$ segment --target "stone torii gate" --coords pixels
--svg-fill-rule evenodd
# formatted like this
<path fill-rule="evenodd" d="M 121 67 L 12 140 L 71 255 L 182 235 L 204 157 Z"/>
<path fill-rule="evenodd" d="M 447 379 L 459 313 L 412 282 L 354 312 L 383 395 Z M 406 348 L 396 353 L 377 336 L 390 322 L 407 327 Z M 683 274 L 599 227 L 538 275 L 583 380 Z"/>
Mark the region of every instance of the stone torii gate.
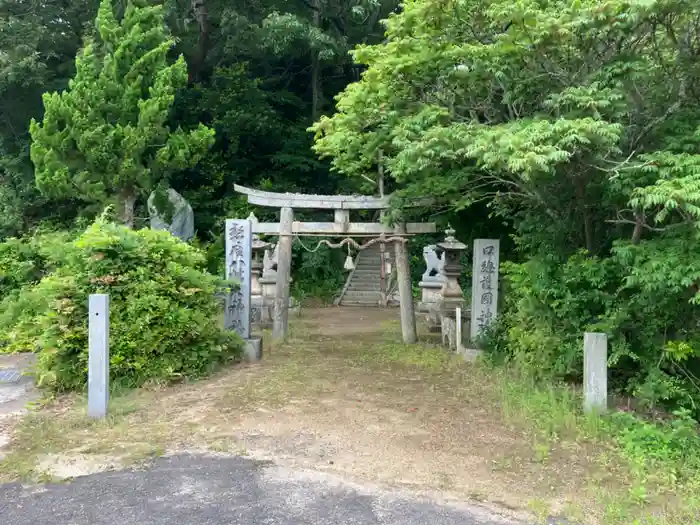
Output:
<path fill-rule="evenodd" d="M 252 224 L 252 233 L 279 236 L 276 290 L 274 303 L 273 336 L 274 341 L 285 341 L 288 334 L 289 284 L 291 269 L 292 242 L 294 236 L 312 236 L 345 237 L 344 242 L 351 242 L 360 250 L 372 243 L 380 242 L 382 246 L 387 242 L 394 242 L 401 315 L 402 336 L 405 343 L 415 343 L 417 339 L 410 270 L 407 247 L 408 236 L 436 232 L 435 223 L 404 223 L 391 227 L 380 223 L 350 222 L 350 210 L 384 210 L 389 208 L 390 196 L 379 197 L 356 195 L 312 195 L 293 193 L 278 193 L 252 189 L 234 184 L 235 192 L 247 195 L 248 203 L 280 209 L 280 223 L 264 223 L 256 222 Z M 306 209 L 325 209 L 334 211 L 334 222 L 295 222 L 293 208 Z M 353 241 L 352 237 L 370 237 L 374 239 L 362 246 Z M 421 206 L 424 202 L 416 201 L 411 206 Z"/>

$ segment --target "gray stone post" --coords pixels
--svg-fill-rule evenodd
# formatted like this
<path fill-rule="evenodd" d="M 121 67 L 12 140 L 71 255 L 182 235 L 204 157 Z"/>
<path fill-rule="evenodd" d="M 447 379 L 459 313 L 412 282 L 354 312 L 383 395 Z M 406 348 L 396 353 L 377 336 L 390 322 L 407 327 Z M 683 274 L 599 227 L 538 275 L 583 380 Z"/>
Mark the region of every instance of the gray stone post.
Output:
<path fill-rule="evenodd" d="M 102 418 L 106 416 L 109 397 L 109 296 L 105 294 L 90 294 L 89 300 L 88 343 L 89 347 L 88 362 L 88 418 Z"/>
<path fill-rule="evenodd" d="M 462 331 L 462 308 L 457 306 L 455 310 L 456 330 L 456 337 L 455 335 L 456 343 L 456 351 L 460 352 L 462 348 L 462 338 L 463 340 Z"/>
<path fill-rule="evenodd" d="M 397 269 L 397 276 L 400 301 L 400 310 L 403 342 L 407 344 L 412 344 L 417 342 L 417 334 L 412 289 L 411 276 L 407 246 L 405 242 L 395 241 L 395 254 Z M 396 233 L 405 233 L 406 229 L 404 223 L 396 227 Z"/>
<path fill-rule="evenodd" d="M 584 410 L 587 412 L 595 411 L 600 412 L 607 410 L 607 399 L 608 395 L 607 388 L 607 335 L 603 333 L 596 333 L 586 332 L 584 335 Z"/>
<path fill-rule="evenodd" d="M 471 319 L 470 335 L 472 342 L 476 341 L 480 333 L 496 318 L 498 309 L 499 275 L 499 257 L 500 243 L 498 239 L 475 239 L 473 257 Z"/>
<path fill-rule="evenodd" d="M 288 334 L 289 301 L 290 291 L 290 283 L 292 248 L 292 243 L 293 209 L 289 207 L 282 207 L 280 215 L 280 232 L 278 246 L 277 279 L 274 303 L 273 336 L 274 342 L 283 342 L 287 340 Z"/>
<path fill-rule="evenodd" d="M 259 361 L 262 356 L 262 338 L 251 336 L 251 309 L 252 227 L 251 221 L 247 219 L 240 220 L 226 219 L 226 279 L 236 279 L 240 284 L 239 289 L 227 294 L 225 317 L 225 327 L 229 330 L 234 330 L 245 340 L 244 351 L 244 358 L 248 361 Z"/>
<path fill-rule="evenodd" d="M 227 295 L 227 305 L 225 315 L 225 329 L 236 331 L 244 339 L 249 339 L 251 334 L 251 326 L 250 317 L 252 242 L 252 228 L 249 220 L 226 219 L 226 278 L 239 280 L 240 288 Z"/>

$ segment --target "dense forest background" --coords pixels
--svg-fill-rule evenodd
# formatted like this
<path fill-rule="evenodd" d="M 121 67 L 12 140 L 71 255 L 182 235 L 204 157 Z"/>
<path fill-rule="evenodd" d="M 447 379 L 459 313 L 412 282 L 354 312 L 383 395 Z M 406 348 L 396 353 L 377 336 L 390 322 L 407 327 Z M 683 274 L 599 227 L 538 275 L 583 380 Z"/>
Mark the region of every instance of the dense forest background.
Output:
<path fill-rule="evenodd" d="M 103 3 L 102 27 L 95 24 L 99 3 L 94 0 L 62 1 L 2 0 L 0 12 L 0 238 L 23 237 L 25 241 L 7 241 L 1 254 L 4 294 L 38 281 L 46 270 L 36 238 L 43 231 L 80 231 L 110 204 L 133 201 L 129 224 L 146 226 L 145 195 L 167 185 L 185 195 L 196 212 L 197 245 L 205 251 L 209 272 L 218 273 L 223 260 L 221 229 L 225 217 L 245 217 L 252 209 L 232 191 L 234 183 L 262 189 L 316 193 L 377 193 L 374 177 L 381 165 L 400 214 L 402 200 L 431 195 L 435 206 L 415 212 L 443 227 L 449 222 L 468 245 L 475 236 L 503 239 L 504 314 L 483 343 L 495 357 L 511 360 L 538 376 L 578 381 L 581 375 L 581 334 L 588 329 L 609 333 L 613 387 L 650 408 L 662 406 L 700 414 L 700 361 L 698 329 L 700 178 L 700 6 L 688 0 L 532 1 L 411 0 L 401 4 L 382 0 L 225 2 L 216 0 L 168 1 L 157 11 L 133 11 L 133 3 Z M 151 68 L 140 97 L 157 101 L 140 107 L 138 126 L 166 139 L 148 163 L 133 133 L 134 157 L 120 153 L 120 183 L 107 188 L 109 156 L 100 134 L 132 110 L 109 105 L 102 97 L 122 88 L 127 95 L 134 78 L 118 76 L 119 68 L 91 85 L 97 55 L 127 62 L 133 56 Z M 327 250 L 312 255 L 296 247 L 294 266 L 296 293 L 328 296 L 342 283 L 342 256 Z M 73 140 L 93 141 L 96 155 L 88 160 L 64 139 L 73 129 Z M 76 116 L 82 104 L 102 108 L 102 125 Z M 422 270 L 420 251 L 427 238 L 414 242 L 414 273 Z M 168 118 L 147 127 L 158 110 Z M 268 211 L 255 210 L 260 220 L 272 219 Z M 167 99 L 175 88 L 173 106 L 156 103 Z"/>
<path fill-rule="evenodd" d="M 194 169 L 169 172 L 168 183 L 188 198 L 195 210 L 199 238 L 207 241 L 216 236 L 223 218 L 247 213 L 233 192 L 233 183 L 282 191 L 313 191 L 319 194 L 358 190 L 346 177 L 329 173 L 329 163 L 320 161 L 311 149 L 313 137 L 306 129 L 322 114 L 333 110 L 333 97 L 349 83 L 359 78 L 360 67 L 355 65 L 347 51 L 359 43 L 376 43 L 384 37 L 380 21 L 397 8 L 397 2 L 220 2 L 209 0 L 165 2 L 165 17 L 169 29 L 177 43 L 171 50 L 171 59 L 183 53 L 188 65 L 188 84 L 179 92 L 169 126 L 174 127 L 202 123 L 216 130 L 216 143 Z M 86 37 L 94 36 L 98 1 L 89 0 L 76 2 L 3 1 L 0 6 L 2 23 L 1 90 L 3 127 L 0 138 L 2 150 L 0 235 L 7 236 L 24 233 L 41 222 L 71 224 L 75 217 L 93 216 L 96 210 L 76 199 L 51 200 L 51 207 L 36 188 L 30 153 L 29 121 L 43 115 L 42 93 L 65 89 L 75 73 L 75 58 Z M 146 215 L 141 198 L 137 225 L 144 225 Z M 123 10 L 126 4 L 115 3 L 117 10 Z"/>

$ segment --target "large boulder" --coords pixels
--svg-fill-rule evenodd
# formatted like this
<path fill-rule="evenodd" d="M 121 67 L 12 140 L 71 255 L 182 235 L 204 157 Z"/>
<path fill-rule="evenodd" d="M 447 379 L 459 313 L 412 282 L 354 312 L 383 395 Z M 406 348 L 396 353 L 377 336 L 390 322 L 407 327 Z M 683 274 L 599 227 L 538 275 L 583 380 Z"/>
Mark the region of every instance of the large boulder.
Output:
<path fill-rule="evenodd" d="M 156 207 L 156 192 L 152 192 L 148 199 L 147 203 L 150 219 L 150 225 L 152 229 L 159 230 L 167 230 L 173 235 L 186 242 L 192 239 L 195 233 L 194 226 L 194 216 L 192 208 L 185 198 L 172 188 L 167 189 L 167 197 L 169 202 L 171 215 L 170 220 L 166 221 L 168 215 L 165 210 L 158 210 Z"/>

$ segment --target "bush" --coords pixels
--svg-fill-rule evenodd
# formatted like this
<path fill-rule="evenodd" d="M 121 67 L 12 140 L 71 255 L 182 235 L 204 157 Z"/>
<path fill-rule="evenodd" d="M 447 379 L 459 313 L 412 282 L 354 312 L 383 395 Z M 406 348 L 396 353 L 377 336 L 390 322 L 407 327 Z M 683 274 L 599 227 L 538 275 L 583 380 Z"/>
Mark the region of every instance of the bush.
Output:
<path fill-rule="evenodd" d="M 697 306 L 698 249 L 691 243 L 683 244 L 653 241 L 634 245 L 618 243 L 609 257 L 592 257 L 580 252 L 561 262 L 553 259 L 534 258 L 522 264 L 504 263 L 502 267 L 506 280 L 505 307 L 499 323 L 485 337 L 485 344 L 494 359 L 511 361 L 538 378 L 580 381 L 583 371 L 582 340 L 585 330 L 608 333 L 611 387 L 619 393 L 633 396 L 644 408 L 651 409 L 661 406 L 669 410 L 687 408 L 696 417 L 700 416 L 700 343 L 697 329 L 700 318 L 700 311 Z"/>
<path fill-rule="evenodd" d="M 505 305 L 499 324 L 486 335 L 486 346 L 539 378 L 552 378 L 578 380 L 582 377 L 582 339 L 584 331 L 590 330 L 606 316 L 615 298 L 618 284 L 616 268 L 609 260 L 590 257 L 580 252 L 562 263 L 534 258 L 525 263 L 517 264 L 507 262 L 502 264 L 506 287 L 503 294 Z"/>
<path fill-rule="evenodd" d="M 38 232 L 34 235 L 21 238 L 10 238 L 0 243 L 0 300 L 29 284 L 39 282 L 43 276 L 49 273 L 59 255 L 61 246 L 71 239 L 71 234 L 67 232 Z"/>
<path fill-rule="evenodd" d="M 664 483 L 684 482 L 697 477 L 700 472 L 700 437 L 698 424 L 687 410 L 674 411 L 673 418 L 667 421 L 646 421 L 626 412 L 613 413 L 608 420 L 609 431 L 624 455 L 638 473 L 663 479 Z"/>
<path fill-rule="evenodd" d="M 315 249 L 319 239 L 312 238 L 313 242 L 303 241 L 306 249 L 297 242 L 293 244 L 292 277 L 293 275 L 292 290 L 293 296 L 300 300 L 310 297 L 326 301 L 332 301 L 334 297 L 338 295 L 347 277 L 347 273 L 343 269 L 343 264 L 348 251 L 344 249 L 332 249 L 325 245 L 321 245 L 314 251 L 308 251 Z"/>
<path fill-rule="evenodd" d="M 221 281 L 203 270 L 205 259 L 200 252 L 163 231 L 144 230 L 136 231 L 100 220 L 91 226 L 76 240 L 65 245 L 61 259 L 55 270 L 35 285 L 27 287 L 15 297 L 8 298 L 0 315 L 0 345 L 11 351 L 35 351 L 39 353 L 37 372 L 39 383 L 58 392 L 84 389 L 87 377 L 87 314 L 88 296 L 92 293 L 107 293 L 110 297 L 110 373 L 115 385 L 134 387 L 151 380 L 168 381 L 200 376 L 210 371 L 216 364 L 240 355 L 241 342 L 237 335 L 223 331 L 219 324 L 221 308 L 214 295 Z"/>

